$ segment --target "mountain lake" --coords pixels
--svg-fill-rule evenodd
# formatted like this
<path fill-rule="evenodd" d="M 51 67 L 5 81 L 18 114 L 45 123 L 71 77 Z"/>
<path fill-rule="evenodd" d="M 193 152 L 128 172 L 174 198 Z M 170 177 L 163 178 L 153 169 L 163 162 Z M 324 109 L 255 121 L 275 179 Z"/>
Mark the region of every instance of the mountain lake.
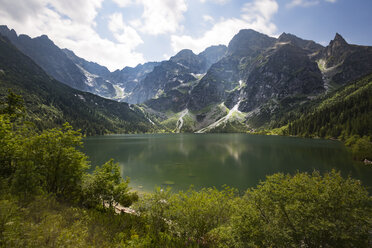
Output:
<path fill-rule="evenodd" d="M 278 172 L 293 174 L 298 171 L 310 173 L 317 170 L 323 173 L 335 169 L 341 172 L 344 177 L 350 175 L 354 178 L 361 180 L 363 185 L 368 186 L 370 193 L 372 186 L 372 166 L 354 162 L 350 154 L 341 142 L 329 140 L 296 138 L 292 137 L 254 135 L 244 134 L 140 134 L 130 135 L 126 134 L 88 137 L 84 139 L 84 146 L 83 151 L 88 155 L 92 165 L 92 170 L 97 165 L 101 165 L 112 158 L 120 165 L 122 176 L 130 178 L 130 186 L 135 190 L 146 192 L 151 192 L 157 187 L 165 187 L 170 186 L 174 191 L 187 190 L 192 184 L 196 190 L 205 187 L 213 187 L 220 188 L 225 185 L 244 191 L 250 187 L 254 187 L 267 176 Z"/>

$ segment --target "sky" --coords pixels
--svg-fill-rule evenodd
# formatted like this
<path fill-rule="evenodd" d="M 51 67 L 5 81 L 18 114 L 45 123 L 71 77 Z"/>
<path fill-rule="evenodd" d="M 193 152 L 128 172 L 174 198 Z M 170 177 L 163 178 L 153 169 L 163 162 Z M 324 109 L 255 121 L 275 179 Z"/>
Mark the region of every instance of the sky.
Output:
<path fill-rule="evenodd" d="M 0 25 L 6 25 L 20 34 L 25 34 L 34 37 L 45 34 L 61 48 L 67 48 L 73 51 L 79 56 L 89 61 L 93 61 L 105 66 L 111 71 L 128 66 L 132 66 L 149 61 L 160 61 L 168 59 L 182 49 L 192 49 L 197 55 L 210 45 L 227 44 L 239 30 L 250 28 L 274 37 L 278 36 L 284 32 L 294 34 L 299 37 L 313 40 L 323 45 L 327 45 L 337 31 L 351 44 L 372 45 L 372 1 L 368 0 L 0 0 Z"/>

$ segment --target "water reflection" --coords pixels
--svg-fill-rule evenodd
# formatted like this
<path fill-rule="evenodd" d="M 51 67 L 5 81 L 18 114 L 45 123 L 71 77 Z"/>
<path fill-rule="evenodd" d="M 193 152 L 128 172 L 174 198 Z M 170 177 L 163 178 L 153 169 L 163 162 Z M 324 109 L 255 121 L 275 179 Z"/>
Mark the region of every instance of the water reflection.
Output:
<path fill-rule="evenodd" d="M 291 173 L 298 171 L 306 171 L 310 172 L 314 170 L 329 171 L 334 168 L 342 171 L 344 175 L 350 174 L 355 177 L 359 178 L 365 183 L 370 183 L 371 168 L 353 164 L 350 156 L 340 143 L 332 141 L 301 139 L 286 137 L 264 136 L 236 134 L 182 134 L 174 135 L 169 134 L 165 135 L 118 135 L 86 138 L 84 151 L 89 155 L 93 165 L 101 164 L 113 157 L 120 164 L 123 175 L 131 177 L 131 186 L 145 191 L 152 191 L 155 186 L 171 185 L 175 190 L 186 189 L 192 184 L 197 188 L 214 186 L 219 187 L 225 184 L 244 190 L 249 187 L 254 186 L 267 175 L 278 172 Z"/>

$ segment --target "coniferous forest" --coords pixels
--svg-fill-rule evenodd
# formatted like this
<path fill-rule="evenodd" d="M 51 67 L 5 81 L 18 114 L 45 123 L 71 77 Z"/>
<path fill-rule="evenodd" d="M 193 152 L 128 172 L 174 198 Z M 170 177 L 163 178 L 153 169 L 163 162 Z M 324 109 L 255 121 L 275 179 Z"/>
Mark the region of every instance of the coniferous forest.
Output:
<path fill-rule="evenodd" d="M 288 120 L 288 124 L 279 129 L 279 134 L 307 137 L 334 138 L 345 142 L 346 146 L 350 147 L 353 153 L 355 159 L 359 160 L 366 159 L 372 159 L 372 146 L 371 142 L 372 132 L 372 76 L 370 75 L 356 81 L 350 85 L 346 86 L 327 96 L 320 100 L 320 103 L 311 106 L 298 113 L 296 117 Z"/>

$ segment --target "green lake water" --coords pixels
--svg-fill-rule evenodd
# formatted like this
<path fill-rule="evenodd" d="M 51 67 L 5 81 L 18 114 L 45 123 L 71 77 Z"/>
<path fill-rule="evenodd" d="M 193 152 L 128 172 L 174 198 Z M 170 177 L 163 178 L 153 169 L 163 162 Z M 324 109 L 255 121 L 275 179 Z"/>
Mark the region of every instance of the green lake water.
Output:
<path fill-rule="evenodd" d="M 239 134 L 142 134 L 140 135 L 115 135 L 88 137 L 84 141 L 83 151 L 88 155 L 93 167 L 102 164 L 111 158 L 118 162 L 123 176 L 131 178 L 130 186 L 136 190 L 152 192 L 156 186 L 165 187 L 169 185 L 175 190 L 187 190 L 191 184 L 197 189 L 204 187 L 215 187 L 220 188 L 223 184 L 243 190 L 255 186 L 268 175 L 279 172 L 287 173 L 320 171 L 325 172 L 334 168 L 342 172 L 343 176 L 351 176 L 361 180 L 363 184 L 371 188 L 372 184 L 372 167 L 353 162 L 351 156 L 340 142 L 327 140 L 304 139 L 288 137 Z"/>

